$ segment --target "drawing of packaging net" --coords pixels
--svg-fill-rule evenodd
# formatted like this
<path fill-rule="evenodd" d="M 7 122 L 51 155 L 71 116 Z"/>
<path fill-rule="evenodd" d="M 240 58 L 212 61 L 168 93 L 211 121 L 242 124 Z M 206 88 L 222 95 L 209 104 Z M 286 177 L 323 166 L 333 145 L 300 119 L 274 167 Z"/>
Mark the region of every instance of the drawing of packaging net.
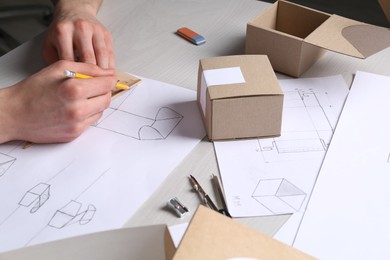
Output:
<path fill-rule="evenodd" d="M 286 214 L 293 213 L 299 211 L 306 197 L 306 193 L 301 190 L 297 187 L 285 179 L 281 178 L 279 179 L 266 179 L 260 180 L 252 196 L 253 198 L 274 214 Z"/>
<path fill-rule="evenodd" d="M 48 225 L 55 228 L 60 229 L 75 223 L 79 223 L 80 225 L 84 225 L 90 222 L 93 218 L 96 212 L 96 207 L 90 204 L 85 211 L 81 211 L 82 204 L 76 201 L 72 200 L 66 205 L 60 209 L 55 212 L 50 221 Z"/>
<path fill-rule="evenodd" d="M 94 126 L 127 136 L 140 140 L 159 140 L 166 139 L 172 131 L 173 131 L 183 118 L 183 116 L 171 108 L 163 107 L 159 109 L 154 118 L 150 118 L 138 115 L 125 111 L 108 109 L 105 111 L 106 115 Z"/>
<path fill-rule="evenodd" d="M 151 125 L 140 128 L 139 135 L 139 140 L 155 140 L 164 139 L 168 137 L 169 135 L 180 122 L 184 117 L 175 111 L 175 110 L 165 107 L 159 109 L 157 113 L 154 121 Z"/>
<path fill-rule="evenodd" d="M 30 211 L 30 213 L 35 213 L 50 197 L 50 185 L 45 183 L 40 183 L 35 186 L 26 192 L 18 204 L 25 207 L 33 206 Z"/>
<path fill-rule="evenodd" d="M 16 160 L 16 158 L 12 157 L 2 153 L 0 153 L 0 177 L 3 176 Z"/>

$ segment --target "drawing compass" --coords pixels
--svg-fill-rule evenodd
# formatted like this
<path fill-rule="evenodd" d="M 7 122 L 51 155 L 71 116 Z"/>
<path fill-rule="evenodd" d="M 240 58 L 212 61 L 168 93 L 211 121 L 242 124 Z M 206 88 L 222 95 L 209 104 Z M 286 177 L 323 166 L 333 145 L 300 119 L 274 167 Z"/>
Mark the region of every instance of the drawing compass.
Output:
<path fill-rule="evenodd" d="M 216 205 L 194 177 L 190 174 L 189 179 L 191 184 L 193 188 L 198 194 L 202 201 L 204 205 L 220 213 L 229 217 L 231 217 L 229 213 L 228 212 L 225 201 L 223 197 L 222 189 L 221 189 L 217 176 L 213 175 L 213 180 L 214 188 L 216 189 L 216 193 L 219 198 L 221 202 L 223 207 L 222 209 L 218 209 Z"/>

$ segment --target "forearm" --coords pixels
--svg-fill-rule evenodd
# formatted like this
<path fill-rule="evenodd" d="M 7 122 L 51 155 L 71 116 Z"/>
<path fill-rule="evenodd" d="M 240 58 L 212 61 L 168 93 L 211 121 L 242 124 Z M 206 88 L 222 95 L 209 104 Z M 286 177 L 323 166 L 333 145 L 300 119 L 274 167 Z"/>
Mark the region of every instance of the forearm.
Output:
<path fill-rule="evenodd" d="M 102 1 L 103 0 L 52 0 L 52 1 L 55 6 L 55 17 L 60 16 L 65 13 L 86 12 L 87 12 L 96 16 L 97 13 L 101 5 Z"/>

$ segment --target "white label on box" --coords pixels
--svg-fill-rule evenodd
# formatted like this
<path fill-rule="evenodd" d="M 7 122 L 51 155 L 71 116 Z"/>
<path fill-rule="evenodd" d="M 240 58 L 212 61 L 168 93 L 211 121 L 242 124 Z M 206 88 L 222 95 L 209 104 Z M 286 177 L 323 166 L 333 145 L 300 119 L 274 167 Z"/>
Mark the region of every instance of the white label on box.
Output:
<path fill-rule="evenodd" d="M 228 67 L 230 68 L 225 68 L 209 70 L 204 70 L 202 74 L 201 90 L 200 97 L 200 101 L 204 115 L 205 115 L 206 111 L 206 94 L 207 88 L 212 86 L 219 85 L 225 85 L 232 84 L 245 83 L 245 80 L 240 68 L 241 67 Z"/>

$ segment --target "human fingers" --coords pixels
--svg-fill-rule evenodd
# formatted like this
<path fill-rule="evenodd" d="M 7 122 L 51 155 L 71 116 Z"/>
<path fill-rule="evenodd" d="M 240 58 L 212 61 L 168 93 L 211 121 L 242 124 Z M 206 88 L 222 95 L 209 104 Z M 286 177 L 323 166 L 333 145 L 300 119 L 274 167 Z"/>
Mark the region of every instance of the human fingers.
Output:
<path fill-rule="evenodd" d="M 53 28 L 49 29 L 50 31 L 48 35 L 51 44 L 57 53 L 58 60 L 64 60 L 73 61 L 75 60 L 75 56 L 73 43 L 73 39 L 74 29 L 72 23 L 63 22 L 61 23 L 57 23 Z"/>
<path fill-rule="evenodd" d="M 115 61 L 113 48 L 111 34 L 107 31 L 103 29 L 100 31 L 96 32 L 93 36 L 92 42 L 94 48 L 97 65 L 103 68 L 114 68 L 115 66 Z"/>
<path fill-rule="evenodd" d="M 94 114 L 93 114 L 81 122 L 78 122 L 74 124 L 69 124 L 64 126 L 60 128 L 58 132 L 61 133 L 51 137 L 50 139 L 44 141 L 47 142 L 68 142 L 72 141 L 78 137 L 89 127 L 97 122 L 101 117 L 103 113 L 104 112 L 99 112 Z"/>
<path fill-rule="evenodd" d="M 112 37 L 110 33 L 108 38 L 107 36 L 106 39 L 106 46 L 110 46 L 108 48 L 110 51 L 109 55 L 108 68 L 110 68 L 114 69 L 115 67 L 115 58 L 114 45 L 112 41 Z"/>
<path fill-rule="evenodd" d="M 95 56 L 94 47 L 92 41 L 93 36 L 94 32 L 93 26 L 90 25 L 88 21 L 80 20 L 76 22 L 75 23 L 75 33 L 73 37 L 74 37 L 74 46 L 77 52 L 78 56 L 78 61 L 86 63 L 95 64 L 96 64 L 96 60 Z"/>
<path fill-rule="evenodd" d="M 85 124 L 89 125 L 96 121 L 98 118 L 93 120 L 89 118 L 95 118 L 95 115 L 102 113 L 109 106 L 111 99 L 110 92 L 102 95 L 83 100 L 77 103 L 72 105 L 67 112 L 66 117 L 69 122 L 75 122 L 73 123 L 82 122 L 86 122 Z"/>
<path fill-rule="evenodd" d="M 58 60 L 60 60 L 59 59 L 56 48 L 53 46 L 51 42 L 45 42 L 43 50 L 43 56 L 47 63 L 51 64 Z"/>
<path fill-rule="evenodd" d="M 74 62 L 62 60 L 56 63 L 56 68 L 54 69 L 61 71 L 62 69 L 62 76 L 64 70 L 69 70 L 94 77 L 110 76 L 114 76 L 115 74 L 115 70 L 113 69 L 103 69 L 100 67 L 94 64 L 78 62 Z"/>

